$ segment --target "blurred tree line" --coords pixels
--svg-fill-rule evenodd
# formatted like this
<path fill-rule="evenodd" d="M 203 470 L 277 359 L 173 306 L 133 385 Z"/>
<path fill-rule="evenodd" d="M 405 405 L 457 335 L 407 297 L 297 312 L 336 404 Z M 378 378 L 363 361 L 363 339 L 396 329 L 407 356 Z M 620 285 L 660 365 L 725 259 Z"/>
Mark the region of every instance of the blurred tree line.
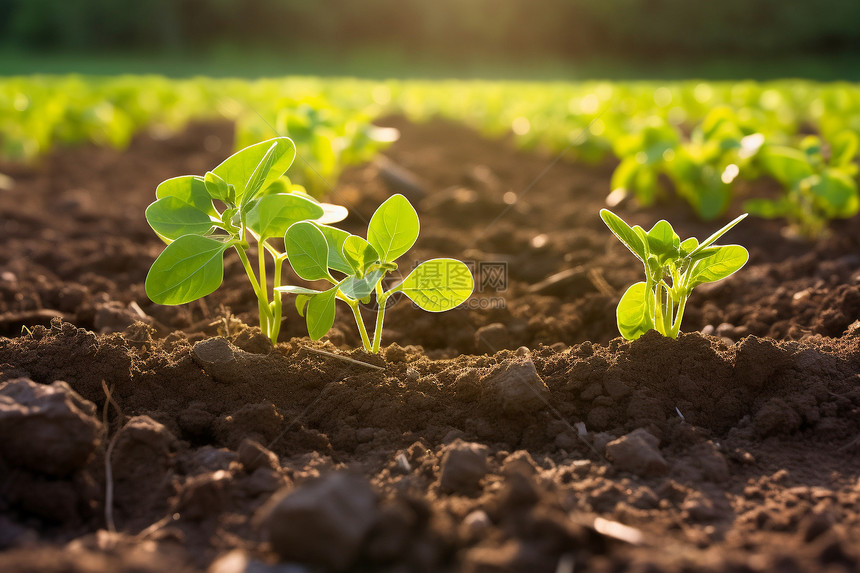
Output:
<path fill-rule="evenodd" d="M 220 48 L 280 50 L 298 48 L 338 53 L 356 49 L 395 49 L 404 54 L 454 61 L 487 57 L 508 58 L 621 56 L 649 58 L 670 55 L 748 57 L 809 53 L 828 54 L 860 51 L 860 0 L 723 0 L 716 2 L 681 0 L 134 0 L 0 0 L 0 46 L 28 50 L 98 52 L 105 50 L 198 53 Z"/>

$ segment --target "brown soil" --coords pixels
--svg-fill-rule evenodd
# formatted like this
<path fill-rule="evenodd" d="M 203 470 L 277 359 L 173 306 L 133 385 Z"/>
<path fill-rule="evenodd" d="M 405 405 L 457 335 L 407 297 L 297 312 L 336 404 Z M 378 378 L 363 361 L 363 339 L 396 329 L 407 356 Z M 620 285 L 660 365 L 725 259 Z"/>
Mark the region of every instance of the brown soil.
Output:
<path fill-rule="evenodd" d="M 385 155 L 420 179 L 417 187 L 380 162 L 347 171 L 329 200 L 349 206 L 348 229 L 361 233 L 375 206 L 394 190 L 412 194 L 421 218 L 423 234 L 400 268 L 434 256 L 457 256 L 474 264 L 480 288 L 469 308 L 429 315 L 402 301 L 389 310 L 382 354 L 364 354 L 350 315 L 342 309 L 327 341 L 311 343 L 294 311 L 287 315 L 280 342 L 273 350 L 255 327 L 256 302 L 236 258 L 228 256 L 224 286 L 202 302 L 163 308 L 147 301 L 142 279 L 162 247 L 141 216 L 158 182 L 171 176 L 203 172 L 229 153 L 232 136 L 230 125 L 198 125 L 167 141 L 141 135 L 125 153 L 92 147 L 59 150 L 36 166 L 0 165 L 16 184 L 0 193 L 4 247 L 0 257 L 0 336 L 0 391 L 0 571 L 191 571 L 231 572 L 319 571 L 691 571 L 860 571 L 860 227 L 857 218 L 832 224 L 833 234 L 814 245 L 784 239 L 777 223 L 746 220 L 726 237 L 749 248 L 752 260 L 737 276 L 693 293 L 678 341 L 651 333 L 632 343 L 616 338 L 614 304 L 640 271 L 634 258 L 610 235 L 598 218 L 612 166 L 581 166 L 515 150 L 507 141 L 490 142 L 461 127 L 439 122 L 416 126 L 392 117 L 403 136 Z M 721 223 L 698 223 L 683 207 L 664 205 L 621 215 L 644 226 L 667 217 L 682 236 L 706 236 Z"/>

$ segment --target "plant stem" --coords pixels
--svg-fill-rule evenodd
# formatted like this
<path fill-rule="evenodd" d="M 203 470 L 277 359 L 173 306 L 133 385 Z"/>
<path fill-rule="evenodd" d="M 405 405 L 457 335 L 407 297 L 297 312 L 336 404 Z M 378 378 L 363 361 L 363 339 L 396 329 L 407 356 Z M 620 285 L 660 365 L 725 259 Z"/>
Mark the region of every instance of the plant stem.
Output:
<path fill-rule="evenodd" d="M 677 338 L 680 332 L 680 327 L 688 296 L 689 295 L 685 294 L 681 296 L 678 306 L 675 322 L 672 327 L 672 338 Z"/>
<path fill-rule="evenodd" d="M 395 288 L 387 292 L 383 293 L 380 281 L 376 286 L 376 296 L 378 308 L 371 352 L 378 353 L 380 349 L 383 325 L 386 306 L 388 299 L 395 290 Z"/>
<path fill-rule="evenodd" d="M 280 295 L 276 293 L 275 289 L 281 286 L 282 272 L 282 268 L 285 257 L 275 257 L 275 264 L 273 282 L 273 299 L 270 306 L 272 317 L 272 322 L 270 326 L 270 340 L 276 345 L 280 329 L 282 313 L 282 299 Z"/>
<path fill-rule="evenodd" d="M 265 249 L 262 242 L 258 242 L 257 246 L 258 256 L 258 267 L 260 287 L 260 294 L 258 297 L 258 304 L 260 307 L 260 326 L 262 331 L 271 338 L 272 321 L 273 317 L 269 306 L 268 287 L 268 282 L 265 255 Z M 262 308 L 265 307 L 265 312 Z M 264 314 L 266 315 L 264 320 Z"/>
<path fill-rule="evenodd" d="M 353 313 L 361 338 L 363 346 L 367 352 L 371 352 L 372 346 L 367 331 L 360 313 L 360 307 L 358 302 L 347 299 L 341 299 L 345 300 L 350 307 Z"/>
<path fill-rule="evenodd" d="M 266 297 L 261 291 L 260 285 L 249 261 L 247 255 L 241 245 L 234 245 L 242 263 L 256 296 L 258 300 L 258 305 L 260 316 L 261 330 L 266 323 L 267 325 L 271 317 L 271 313 L 267 303 L 263 303 Z"/>

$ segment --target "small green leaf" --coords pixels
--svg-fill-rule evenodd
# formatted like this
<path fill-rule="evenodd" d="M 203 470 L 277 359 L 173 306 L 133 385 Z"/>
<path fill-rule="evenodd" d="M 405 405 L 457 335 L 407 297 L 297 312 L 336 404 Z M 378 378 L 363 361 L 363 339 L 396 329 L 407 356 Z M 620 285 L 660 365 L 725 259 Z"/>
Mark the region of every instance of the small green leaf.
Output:
<path fill-rule="evenodd" d="M 626 340 L 635 340 L 646 332 L 654 328 L 653 320 L 648 311 L 646 296 L 652 294 L 648 292 L 645 282 L 639 282 L 630 286 L 619 301 L 616 311 L 618 330 Z"/>
<path fill-rule="evenodd" d="M 328 269 L 328 253 L 329 249 L 325 237 L 320 229 L 311 222 L 297 222 L 288 228 L 285 238 L 285 247 L 290 264 L 299 277 L 310 281 L 331 278 Z"/>
<path fill-rule="evenodd" d="M 647 232 L 648 244 L 648 250 L 653 254 L 657 256 L 661 264 L 665 264 L 669 260 L 677 258 L 679 251 L 680 240 L 670 224 L 665 220 L 660 220 Z"/>
<path fill-rule="evenodd" d="M 229 184 L 233 185 L 235 190 L 235 203 L 242 203 L 247 187 L 256 171 L 274 144 L 276 147 L 272 153 L 272 163 L 260 182 L 258 189 L 265 189 L 285 173 L 295 157 L 295 146 L 290 138 L 280 137 L 258 143 L 245 148 L 227 158 L 227 159 L 211 171 Z"/>
<path fill-rule="evenodd" d="M 681 243 L 679 248 L 681 257 L 686 257 L 694 250 L 698 247 L 698 239 L 692 237 L 685 240 Z"/>
<path fill-rule="evenodd" d="M 273 289 L 276 291 L 284 294 L 309 295 L 313 295 L 318 294 L 323 291 L 312 289 L 294 285 L 286 285 Z"/>
<path fill-rule="evenodd" d="M 354 300 L 361 300 L 365 299 L 371 295 L 380 279 L 385 275 L 385 271 L 381 269 L 377 269 L 368 273 L 362 277 L 352 276 L 346 278 L 340 285 L 340 289 L 342 294 Z"/>
<path fill-rule="evenodd" d="M 241 205 L 244 206 L 257 197 L 263 188 L 264 183 L 274 164 L 278 150 L 278 141 L 270 146 L 250 177 L 248 181 L 244 192 L 241 198 Z M 272 179 L 267 185 L 274 183 L 278 179 Z"/>
<path fill-rule="evenodd" d="M 343 247 L 346 240 L 349 236 L 349 233 L 340 229 L 326 225 L 316 224 L 317 228 L 323 233 L 328 246 L 328 264 L 329 268 L 348 275 L 352 275 L 354 271 L 352 267 L 346 260 L 343 255 Z"/>
<path fill-rule="evenodd" d="M 689 285 L 690 289 L 700 284 L 717 281 L 729 276 L 745 265 L 749 258 L 746 248 L 736 245 L 719 246 L 714 253 L 696 263 Z"/>
<path fill-rule="evenodd" d="M 330 330 L 333 325 L 336 311 L 335 304 L 335 298 L 339 288 L 336 286 L 328 290 L 312 296 L 307 304 L 306 313 L 306 321 L 310 338 L 314 340 L 318 340 Z"/>
<path fill-rule="evenodd" d="M 831 165 L 839 167 L 851 165 L 860 145 L 857 134 L 851 131 L 846 130 L 839 133 L 832 138 L 831 143 Z"/>
<path fill-rule="evenodd" d="M 216 199 L 229 204 L 233 203 L 233 197 L 231 197 L 230 185 L 214 173 L 210 171 L 205 174 L 204 181 L 206 189 L 212 199 Z"/>
<path fill-rule="evenodd" d="M 317 218 L 323 215 L 323 208 L 315 202 L 299 195 L 291 194 L 274 194 L 264 196 L 254 201 L 246 216 L 246 223 L 251 230 L 263 239 L 267 238 L 283 236 L 291 225 L 297 222 Z"/>
<path fill-rule="evenodd" d="M 305 317 L 305 311 L 308 303 L 313 295 L 305 294 L 297 294 L 295 301 L 295 306 L 299 315 L 302 317 Z"/>
<path fill-rule="evenodd" d="M 748 216 L 748 213 L 744 213 L 733 220 L 700 243 L 696 249 L 690 253 L 691 255 L 711 245 L 723 235 L 745 218 Z"/>
<path fill-rule="evenodd" d="M 197 235 L 185 235 L 170 243 L 154 262 L 145 280 L 145 289 L 148 297 L 155 303 L 165 305 L 175 305 L 187 303 L 205 296 L 215 291 L 223 281 L 223 253 L 230 245 L 218 240 Z"/>
<path fill-rule="evenodd" d="M 164 241 L 168 243 L 184 235 L 206 235 L 212 230 L 213 222 L 210 216 L 196 207 L 175 196 L 166 196 L 154 202 L 147 207 L 145 214 L 147 221 L 152 228 Z"/>
<path fill-rule="evenodd" d="M 380 256 L 382 262 L 392 262 L 408 251 L 418 238 L 420 227 L 417 212 L 403 195 L 395 194 L 380 205 L 372 217 L 368 227 L 367 241 L 371 244 Z"/>
<path fill-rule="evenodd" d="M 472 294 L 474 283 L 470 270 L 463 262 L 453 259 L 440 258 L 426 261 L 417 266 L 395 289 L 402 292 L 416 303 L 422 309 L 432 312 L 441 312 L 449 310 L 461 304 Z"/>
<path fill-rule="evenodd" d="M 376 251 L 367 241 L 360 237 L 355 235 L 351 235 L 344 241 L 342 250 L 345 261 L 351 266 L 353 270 L 359 277 L 363 276 L 369 266 L 379 261 L 380 257 Z"/>
<path fill-rule="evenodd" d="M 858 210 L 858 188 L 854 178 L 836 169 L 828 169 L 817 178 L 810 188 L 813 193 L 822 200 L 820 206 L 828 217 L 850 217 L 856 214 Z"/>
<path fill-rule="evenodd" d="M 632 228 L 622 219 L 607 209 L 601 209 L 600 216 L 603 221 L 616 237 L 638 258 L 644 262 L 647 257 L 648 252 L 646 247 L 646 243 L 638 232 Z"/>
<path fill-rule="evenodd" d="M 318 224 L 327 225 L 343 221 L 348 216 L 349 212 L 345 207 L 339 205 L 326 203 L 320 203 L 320 205 L 324 211 L 323 215 L 317 219 Z"/>
<path fill-rule="evenodd" d="M 204 181 L 201 177 L 188 175 L 169 179 L 159 184 L 156 190 L 156 198 L 161 199 L 167 197 L 175 197 L 205 213 L 214 217 L 218 216 Z"/>
<path fill-rule="evenodd" d="M 775 146 L 764 148 L 759 156 L 766 171 L 787 187 L 791 187 L 814 173 L 809 163 L 807 155 L 800 150 L 788 147 Z"/>

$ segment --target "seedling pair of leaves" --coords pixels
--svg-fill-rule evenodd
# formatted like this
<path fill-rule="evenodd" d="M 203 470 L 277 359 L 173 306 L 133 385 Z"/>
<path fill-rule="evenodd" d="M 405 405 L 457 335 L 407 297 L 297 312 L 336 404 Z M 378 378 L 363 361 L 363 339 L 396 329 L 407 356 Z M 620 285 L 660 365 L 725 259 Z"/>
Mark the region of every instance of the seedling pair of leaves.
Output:
<path fill-rule="evenodd" d="M 336 313 L 335 302 L 339 300 L 347 304 L 353 313 L 365 350 L 376 353 L 380 349 L 386 305 L 393 294 L 402 293 L 425 311 L 442 312 L 458 306 L 472 294 L 473 278 L 467 266 L 462 261 L 446 258 L 432 259 L 419 264 L 400 282 L 386 290 L 383 285 L 385 277 L 398 269 L 396 260 L 408 251 L 418 238 L 420 227 L 417 212 L 403 195 L 395 194 L 380 205 L 369 222 L 366 239 L 329 226 L 307 221 L 294 223 L 286 232 L 285 245 L 290 264 L 298 276 L 309 281 L 327 281 L 331 286 L 324 290 L 293 286 L 278 287 L 278 292 L 297 295 L 296 308 L 305 316 L 310 337 L 317 340 L 328 332 L 333 325 Z M 360 313 L 361 305 L 369 303 L 373 295 L 376 299 L 376 319 L 372 341 Z"/>
<path fill-rule="evenodd" d="M 338 206 L 319 203 L 283 176 L 295 158 L 295 146 L 289 138 L 279 137 L 250 146 L 234 154 L 204 176 L 181 176 L 164 181 L 156 189 L 157 200 L 146 209 L 146 217 L 151 227 L 168 245 L 152 265 L 145 282 L 146 293 L 153 302 L 166 305 L 179 305 L 201 298 L 215 291 L 223 283 L 224 253 L 232 247 L 238 254 L 258 301 L 261 330 L 275 343 L 278 336 L 282 317 L 281 297 L 269 289 L 266 264 L 266 252 L 275 261 L 272 288 L 281 287 L 283 261 L 288 257 L 270 243 L 269 239 L 282 238 L 290 226 L 298 221 L 315 220 L 325 223 L 343 220 L 347 211 Z M 257 243 L 257 268 L 256 273 L 248 257 L 249 238 Z M 217 200 L 224 208 L 219 211 L 212 200 Z"/>
<path fill-rule="evenodd" d="M 860 208 L 856 178 L 857 164 L 853 161 L 858 151 L 858 137 L 854 132 L 846 131 L 834 136 L 829 147 L 817 136 L 808 136 L 800 143 L 800 149 L 786 146 L 768 146 L 761 154 L 762 170 L 784 185 L 785 194 L 777 199 L 754 199 L 746 202 L 743 207 L 753 214 L 768 218 L 785 217 L 799 234 L 808 238 L 815 238 L 824 233 L 829 219 L 853 217 Z"/>
<path fill-rule="evenodd" d="M 620 300 L 616 312 L 619 332 L 626 339 L 633 340 L 652 329 L 674 339 L 678 336 L 687 300 L 694 288 L 700 284 L 718 281 L 729 276 L 744 266 L 749 257 L 747 250 L 739 245 L 718 246 L 713 243 L 748 215 L 741 215 L 700 243 L 695 237 L 682 241 L 667 221 L 660 220 L 647 232 L 640 226 L 631 226 L 609 210 L 603 208 L 600 212 L 601 218 L 613 233 L 644 265 L 646 279 L 629 287 Z"/>

